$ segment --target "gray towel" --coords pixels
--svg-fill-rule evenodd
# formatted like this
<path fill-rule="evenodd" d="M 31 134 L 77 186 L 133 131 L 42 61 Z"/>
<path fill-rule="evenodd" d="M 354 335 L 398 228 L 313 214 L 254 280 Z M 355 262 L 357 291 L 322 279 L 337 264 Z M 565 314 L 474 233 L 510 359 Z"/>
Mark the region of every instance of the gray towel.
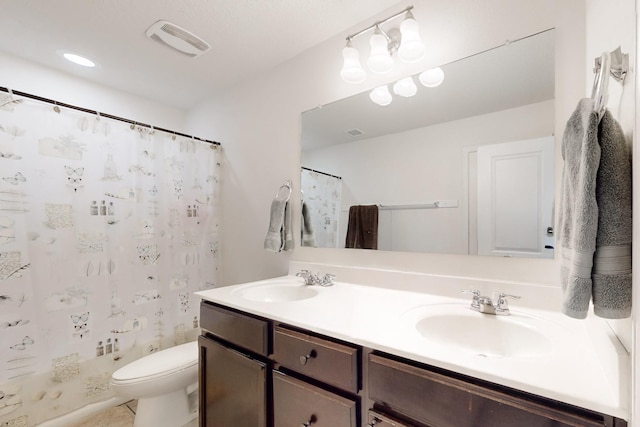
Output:
<path fill-rule="evenodd" d="M 269 226 L 267 234 L 265 238 L 264 249 L 275 252 L 288 251 L 293 250 L 293 240 L 290 209 L 286 200 L 282 200 L 274 199 L 271 205 Z"/>
<path fill-rule="evenodd" d="M 630 315 L 631 301 L 631 263 L 630 253 L 631 231 L 631 175 L 629 151 L 625 143 L 622 131 L 609 112 L 605 113 L 599 127 L 597 114 L 593 110 L 593 100 L 582 99 L 567 123 L 562 144 L 562 153 L 565 164 L 563 174 L 559 218 L 562 290 L 564 294 L 563 311 L 568 316 L 580 319 L 587 317 L 590 302 L 593 297 L 595 314 L 602 317 L 619 318 Z"/>
<path fill-rule="evenodd" d="M 600 157 L 600 147 L 597 140 L 598 120 L 597 114 L 593 110 L 594 105 L 592 99 L 582 99 L 568 121 L 564 132 L 562 144 L 562 156 L 564 160 L 559 216 L 560 243 L 559 248 L 561 259 L 561 282 L 564 298 L 562 310 L 567 316 L 582 319 L 587 316 L 592 290 L 592 281 L 591 277 L 596 240 L 598 221 L 598 207 L 596 201 L 596 179 Z"/>
<path fill-rule="evenodd" d="M 311 221 L 311 216 L 308 205 L 304 201 L 302 202 L 301 231 L 301 246 L 310 247 L 316 247 L 317 245 Z"/>
<path fill-rule="evenodd" d="M 627 318 L 631 315 L 632 288 L 631 273 L 632 264 L 631 257 L 632 227 L 632 176 L 631 151 L 627 144 L 621 127 L 609 111 L 605 111 L 600 122 L 598 136 L 601 154 L 596 183 L 596 199 L 599 211 L 598 218 L 598 227 L 592 279 L 593 283 L 593 295 L 594 313 L 601 317 L 613 319 Z"/>

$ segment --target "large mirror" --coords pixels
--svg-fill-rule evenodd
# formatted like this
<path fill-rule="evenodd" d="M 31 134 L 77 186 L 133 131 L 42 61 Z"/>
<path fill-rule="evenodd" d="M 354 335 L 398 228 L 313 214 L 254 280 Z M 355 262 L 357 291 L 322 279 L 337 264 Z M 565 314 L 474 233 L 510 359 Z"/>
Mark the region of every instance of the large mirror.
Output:
<path fill-rule="evenodd" d="M 353 244 L 353 231 L 358 229 L 375 242 L 375 249 L 401 251 L 553 258 L 554 130 L 554 30 L 548 30 L 442 66 L 445 80 L 437 87 L 423 87 L 414 76 L 418 89 L 416 96 L 406 98 L 395 95 L 390 105 L 382 106 L 373 103 L 366 92 L 302 113 L 301 187 L 303 200 L 302 245 L 326 248 L 367 247 Z"/>

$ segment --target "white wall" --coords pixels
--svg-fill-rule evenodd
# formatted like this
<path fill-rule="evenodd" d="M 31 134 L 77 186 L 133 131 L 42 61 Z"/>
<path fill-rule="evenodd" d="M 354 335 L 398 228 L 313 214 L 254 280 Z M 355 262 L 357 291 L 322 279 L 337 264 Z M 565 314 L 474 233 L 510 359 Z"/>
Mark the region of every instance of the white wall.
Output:
<path fill-rule="evenodd" d="M 397 226 L 397 217 L 402 218 L 401 223 L 408 233 L 393 233 L 393 247 L 410 247 L 418 251 L 459 254 L 468 254 L 467 217 L 466 212 L 467 206 L 463 182 L 464 149 L 482 145 L 508 142 L 552 135 L 554 131 L 554 109 L 553 100 L 521 107 L 392 134 L 314 150 L 305 150 L 302 155 L 302 165 L 342 177 L 342 205 L 339 242 L 344 246 L 349 206 L 355 204 L 421 204 L 441 200 L 458 200 L 458 206 L 454 208 L 419 210 L 393 213 L 393 225 Z M 380 211 L 379 233 L 383 233 L 386 224 L 381 218 L 390 211 Z M 399 164 L 403 172 L 398 173 Z"/>
<path fill-rule="evenodd" d="M 0 86 L 65 103 L 101 112 L 178 132 L 185 133 L 185 112 L 179 109 L 163 106 L 155 102 L 104 86 L 27 61 L 5 53 L 0 52 Z M 206 139 L 214 139 L 215 135 L 207 137 L 199 135 L 193 135 Z"/>
<path fill-rule="evenodd" d="M 523 260 L 428 254 L 298 248 L 290 255 L 265 252 L 262 247 L 267 227 L 270 202 L 279 185 L 288 178 L 299 188 L 300 128 L 301 112 L 447 62 L 553 27 L 557 28 L 556 136 L 560 134 L 584 89 L 584 2 L 580 0 L 557 1 L 553 0 L 487 0 L 480 2 L 471 0 L 439 1 L 420 0 L 405 2 L 325 42 L 255 80 L 247 82 L 204 102 L 189 113 L 188 124 L 190 132 L 215 135 L 223 142 L 226 157 L 223 187 L 223 235 L 221 284 L 231 284 L 285 274 L 289 260 L 326 262 L 332 264 L 357 265 L 438 273 L 448 273 L 549 283 L 558 283 L 558 262 L 545 260 Z M 420 62 L 390 75 L 377 76 L 359 85 L 348 85 L 340 80 L 341 54 L 346 35 L 400 10 L 408 4 L 415 5 L 414 14 L 420 25 L 422 38 L 426 41 L 429 55 Z M 298 229 L 299 217 L 294 226 Z"/>
<path fill-rule="evenodd" d="M 611 51 L 620 46 L 623 52 L 630 55 L 630 69 L 623 86 L 613 79 L 609 79 L 609 98 L 607 107 L 622 126 L 629 144 L 637 147 L 638 142 L 633 140 L 633 133 L 636 122 L 636 73 L 634 67 L 637 61 L 636 34 L 636 2 L 632 0 L 586 0 L 586 46 L 585 69 L 587 77 L 584 96 L 591 95 L 594 74 L 591 71 L 594 65 L 594 59 L 606 51 Z M 635 295 L 633 320 L 611 321 L 611 325 L 627 349 L 633 350 L 632 411 L 632 422 L 629 426 L 640 426 L 640 357 L 639 334 L 640 298 L 638 289 L 639 283 L 638 275 L 634 274 L 634 291 Z M 634 176 L 638 176 L 640 170 L 636 150 L 634 150 Z M 638 212 L 638 190 L 634 190 L 635 204 L 633 211 Z M 637 272 L 639 267 L 638 262 L 639 257 L 635 251 L 633 264 Z M 632 331 L 635 321 L 635 349 L 632 342 Z M 634 188 L 639 188 L 637 177 Z"/>

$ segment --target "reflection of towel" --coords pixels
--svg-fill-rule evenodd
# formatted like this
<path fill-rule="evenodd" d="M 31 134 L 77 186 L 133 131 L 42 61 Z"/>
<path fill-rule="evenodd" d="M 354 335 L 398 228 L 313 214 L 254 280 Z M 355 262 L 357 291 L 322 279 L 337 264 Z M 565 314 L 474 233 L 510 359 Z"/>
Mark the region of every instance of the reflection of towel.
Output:
<path fill-rule="evenodd" d="M 348 226 L 345 245 L 346 248 L 373 249 L 377 249 L 378 239 L 378 209 L 377 205 L 359 205 L 359 206 L 350 206 L 349 213 Z"/>
<path fill-rule="evenodd" d="M 317 245 L 315 238 L 311 221 L 310 212 L 307 204 L 303 200 L 302 205 L 301 228 L 301 246 L 312 247 L 316 247 Z"/>
<path fill-rule="evenodd" d="M 601 317 L 616 319 L 631 316 L 632 283 L 631 277 L 632 207 L 632 188 L 631 155 L 621 127 L 608 110 L 601 119 L 598 133 L 601 155 L 596 184 L 596 198 L 599 211 L 593 274 L 593 295 L 594 313 Z"/>
<path fill-rule="evenodd" d="M 270 217 L 270 222 L 267 234 L 265 238 L 264 249 L 275 252 L 281 252 L 282 250 L 289 251 L 293 250 L 293 240 L 290 209 L 288 205 L 288 201 L 274 199 L 271 206 Z"/>
<path fill-rule="evenodd" d="M 562 152 L 565 162 L 559 218 L 561 265 L 562 274 L 561 281 L 564 294 L 563 312 L 570 317 L 586 318 L 590 301 L 593 296 L 594 311 L 598 316 L 610 318 L 622 318 L 631 315 L 631 167 L 629 151 L 619 125 L 607 111 L 598 126 L 598 117 L 593 111 L 593 100 L 583 98 L 568 121 L 563 138 Z"/>

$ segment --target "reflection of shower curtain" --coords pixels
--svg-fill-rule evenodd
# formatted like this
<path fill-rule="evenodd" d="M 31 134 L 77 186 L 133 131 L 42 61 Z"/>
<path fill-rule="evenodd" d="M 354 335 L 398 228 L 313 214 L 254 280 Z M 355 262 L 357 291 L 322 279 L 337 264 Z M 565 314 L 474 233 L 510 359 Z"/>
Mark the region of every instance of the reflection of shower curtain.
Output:
<path fill-rule="evenodd" d="M 341 203 L 342 181 L 340 178 L 304 168 L 301 169 L 301 188 L 303 192 L 303 199 L 308 210 L 308 216 L 311 220 L 311 227 L 316 245 L 310 245 L 324 248 L 339 247 L 338 236 L 338 221 Z M 301 245 L 306 246 L 304 240 Z"/>
<path fill-rule="evenodd" d="M 32 425 L 110 396 L 109 377 L 116 368 L 154 350 L 179 343 L 197 335 L 198 303 L 191 293 L 214 285 L 216 279 L 219 148 L 206 143 L 73 110 L 16 97 L 0 92 L 0 395 L 0 425 Z"/>

